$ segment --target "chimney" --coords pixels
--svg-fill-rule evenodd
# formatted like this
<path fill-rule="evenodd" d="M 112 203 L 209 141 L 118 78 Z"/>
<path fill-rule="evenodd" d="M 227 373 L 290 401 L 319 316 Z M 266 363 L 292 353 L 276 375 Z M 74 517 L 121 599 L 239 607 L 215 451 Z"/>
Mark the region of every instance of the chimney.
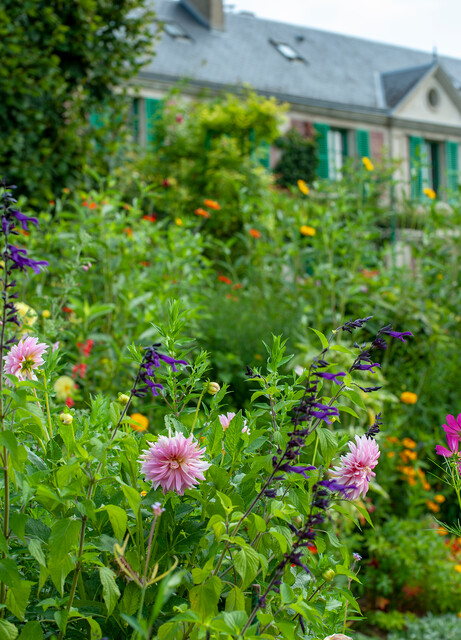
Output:
<path fill-rule="evenodd" d="M 223 0 L 181 0 L 181 4 L 191 13 L 196 20 L 209 29 L 219 30 L 224 31 L 225 27 L 224 18 Z"/>

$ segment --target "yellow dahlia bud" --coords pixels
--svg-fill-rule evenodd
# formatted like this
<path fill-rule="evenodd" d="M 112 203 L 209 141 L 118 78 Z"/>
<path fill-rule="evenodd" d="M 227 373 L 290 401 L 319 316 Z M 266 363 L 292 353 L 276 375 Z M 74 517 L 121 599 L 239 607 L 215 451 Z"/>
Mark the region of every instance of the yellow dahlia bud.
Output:
<path fill-rule="evenodd" d="M 129 400 L 130 399 L 128 395 L 121 393 L 120 393 L 118 397 L 118 401 L 122 406 L 126 406 L 128 404 Z"/>
<path fill-rule="evenodd" d="M 220 386 L 218 383 L 214 382 L 209 382 L 207 389 L 207 391 L 210 395 L 214 395 L 220 391 Z"/>
<path fill-rule="evenodd" d="M 59 416 L 61 422 L 66 425 L 71 425 L 73 421 L 73 416 L 69 413 L 61 413 Z"/>
<path fill-rule="evenodd" d="M 46 309 L 42 311 L 42 316 L 47 319 L 50 318 L 51 314 L 49 310 Z"/>
<path fill-rule="evenodd" d="M 322 576 L 326 581 L 332 581 L 334 578 L 336 574 L 334 570 L 330 568 L 323 573 Z"/>

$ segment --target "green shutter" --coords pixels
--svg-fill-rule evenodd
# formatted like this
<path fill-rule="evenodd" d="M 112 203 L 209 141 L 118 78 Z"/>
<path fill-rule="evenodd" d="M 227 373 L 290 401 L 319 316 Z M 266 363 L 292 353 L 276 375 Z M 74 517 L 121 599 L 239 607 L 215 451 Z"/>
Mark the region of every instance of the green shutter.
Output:
<path fill-rule="evenodd" d="M 90 114 L 90 118 L 89 118 L 91 126 L 96 129 L 101 129 L 104 125 L 104 118 L 102 113 L 100 112 L 92 111 Z"/>
<path fill-rule="evenodd" d="M 414 200 L 421 199 L 423 194 L 423 186 L 422 165 L 421 167 L 424 143 L 423 139 L 419 137 L 411 136 L 409 137 L 410 159 L 410 169 L 411 191 L 411 199 Z"/>
<path fill-rule="evenodd" d="M 458 143 L 454 142 L 446 141 L 446 179 L 447 189 L 454 192 L 458 190 Z"/>
<path fill-rule="evenodd" d="M 257 150 L 257 158 L 260 164 L 266 169 L 270 169 L 270 145 L 266 142 L 263 141 L 259 146 Z"/>
<path fill-rule="evenodd" d="M 133 133 L 133 137 L 135 142 L 139 142 L 139 98 L 134 98 L 132 104 L 130 116 L 130 123 Z"/>
<path fill-rule="evenodd" d="M 328 132 L 330 128 L 329 125 L 323 124 L 314 124 L 314 128 L 317 134 L 318 151 L 317 154 L 318 157 L 317 172 L 318 177 L 323 178 L 329 178 L 328 145 Z"/>
<path fill-rule="evenodd" d="M 147 142 L 155 142 L 157 137 L 156 132 L 156 125 L 157 121 L 161 119 L 163 108 L 163 101 L 159 99 L 153 99 L 145 98 L 146 114 Z"/>
<path fill-rule="evenodd" d="M 356 130 L 356 141 L 357 155 L 360 159 L 364 157 L 370 157 L 370 138 L 368 130 Z"/>

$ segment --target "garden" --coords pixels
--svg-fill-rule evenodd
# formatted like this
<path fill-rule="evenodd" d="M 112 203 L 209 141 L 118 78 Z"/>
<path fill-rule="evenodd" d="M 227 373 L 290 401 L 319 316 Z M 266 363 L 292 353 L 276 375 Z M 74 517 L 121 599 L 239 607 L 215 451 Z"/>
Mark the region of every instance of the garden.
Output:
<path fill-rule="evenodd" d="M 284 130 L 286 107 L 250 92 L 189 101 L 177 89 L 165 98 L 155 122 L 155 138 L 143 149 L 134 142 L 129 98 L 118 97 L 119 118 L 111 119 L 107 102 L 93 122 L 85 115 L 80 138 L 72 127 L 67 134 L 86 149 L 63 149 L 59 171 L 52 172 L 37 154 L 23 159 L 15 138 L 0 189 L 2 227 L 0 380 L 0 640 L 78 639 L 139 640 L 414 640 L 461 639 L 461 507 L 459 386 L 456 355 L 461 347 L 459 248 L 461 194 L 450 192 L 444 200 L 429 189 L 418 203 L 395 197 L 403 188 L 393 178 L 395 166 L 373 157 L 351 160 L 335 183 L 316 179 L 316 143 Z M 279 161 L 272 172 L 262 162 L 269 145 L 279 148 Z"/>

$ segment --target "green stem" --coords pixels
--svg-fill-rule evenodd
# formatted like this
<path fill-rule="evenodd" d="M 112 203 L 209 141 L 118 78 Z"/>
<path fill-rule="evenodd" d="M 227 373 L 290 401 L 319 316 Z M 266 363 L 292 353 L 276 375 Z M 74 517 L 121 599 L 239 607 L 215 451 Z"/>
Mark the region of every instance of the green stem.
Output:
<path fill-rule="evenodd" d="M 203 389 L 199 398 L 195 414 L 193 423 L 191 429 L 191 434 L 193 433 L 198 416 L 198 414 L 202 399 L 206 389 L 206 384 Z"/>
<path fill-rule="evenodd" d="M 47 386 L 47 380 L 45 372 L 43 370 L 43 375 L 45 391 L 45 400 L 46 408 L 48 423 L 49 430 L 49 434 L 50 440 L 53 436 L 51 417 L 49 403 L 48 393 Z"/>

